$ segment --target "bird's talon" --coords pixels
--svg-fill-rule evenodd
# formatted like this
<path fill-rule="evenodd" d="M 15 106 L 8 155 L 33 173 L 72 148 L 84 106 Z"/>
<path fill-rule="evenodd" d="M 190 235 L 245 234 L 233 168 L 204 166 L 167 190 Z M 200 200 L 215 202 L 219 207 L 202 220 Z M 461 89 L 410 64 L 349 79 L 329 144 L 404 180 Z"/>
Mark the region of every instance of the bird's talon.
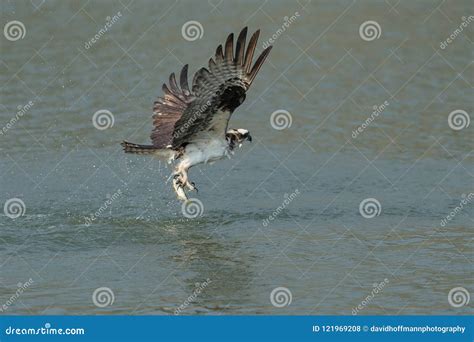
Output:
<path fill-rule="evenodd" d="M 194 182 L 188 182 L 187 181 L 186 186 L 190 191 L 196 190 L 194 191 L 198 192 L 198 190 Z"/>

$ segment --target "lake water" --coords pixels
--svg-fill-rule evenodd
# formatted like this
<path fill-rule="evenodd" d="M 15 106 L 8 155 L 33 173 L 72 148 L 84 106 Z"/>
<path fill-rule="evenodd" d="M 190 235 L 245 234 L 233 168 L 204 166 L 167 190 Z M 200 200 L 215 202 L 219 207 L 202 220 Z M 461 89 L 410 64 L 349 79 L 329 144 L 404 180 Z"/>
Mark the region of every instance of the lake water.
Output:
<path fill-rule="evenodd" d="M 474 211 L 473 124 L 456 126 L 447 118 L 472 119 L 473 49 L 472 3 L 468 1 L 442 2 L 423 1 L 394 3 L 370 1 L 279 1 L 142 1 L 120 2 L 56 1 L 1 1 L 1 25 L 17 20 L 24 25 L 24 38 L 1 35 L 0 205 L 16 198 L 24 202 L 24 215 L 17 218 L 6 210 L 0 213 L 0 307 L 3 314 L 402 314 L 466 314 L 471 312 L 466 296 L 474 290 L 472 273 Z M 254 141 L 236 152 L 232 159 L 193 168 L 189 174 L 200 190 L 192 195 L 202 202 L 202 216 L 186 219 L 168 181 L 171 170 L 157 159 L 123 154 L 119 142 L 123 139 L 146 144 L 151 130 L 151 108 L 169 74 L 189 63 L 192 72 L 203 66 L 230 32 L 238 33 L 243 26 L 261 30 L 260 46 L 274 35 L 274 48 L 243 103 L 233 116 L 231 127 L 250 129 Z M 101 109 L 113 113 L 114 125 L 102 131 L 93 127 L 92 116 Z M 183 38 L 182 25 L 192 20 L 202 24 L 202 38 L 190 41 Z M 282 130 L 272 128 L 271 114 L 280 110 L 288 111 L 292 125 Z M 362 215 L 358 207 L 368 199 L 375 199 L 375 213 Z M 440 45 L 465 21 L 466 25 L 443 49 Z M 358 29 L 368 21 L 376 36 Z M 450 302 L 456 292 L 461 296 L 460 304 Z M 97 218 L 86 224 L 91 214 Z"/>

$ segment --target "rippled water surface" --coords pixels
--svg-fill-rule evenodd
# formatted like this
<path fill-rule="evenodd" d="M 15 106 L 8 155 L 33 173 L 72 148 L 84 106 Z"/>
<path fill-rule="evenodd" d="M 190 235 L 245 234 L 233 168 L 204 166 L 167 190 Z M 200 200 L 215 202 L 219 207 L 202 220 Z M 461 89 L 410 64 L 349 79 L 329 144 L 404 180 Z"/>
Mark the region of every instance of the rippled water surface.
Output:
<path fill-rule="evenodd" d="M 395 5 L 372 1 L 263 1 L 143 1 L 120 2 L 56 1 L 1 1 L 1 26 L 16 19 L 24 24 L 26 36 L 13 42 L 1 36 L 0 82 L 0 204 L 17 197 L 26 205 L 24 215 L 14 219 L 0 213 L 0 306 L 6 304 L 2 314 L 171 314 L 184 302 L 191 301 L 180 313 L 186 314 L 349 314 L 364 301 L 360 314 L 468 314 L 469 305 L 456 308 L 449 304 L 448 292 L 458 286 L 472 293 L 473 202 L 456 209 L 473 191 L 473 124 L 457 131 L 448 125 L 448 114 L 460 109 L 473 119 L 473 23 L 443 49 L 439 47 L 473 10 L 470 1 L 433 2 L 429 1 L 401 2 Z M 147 144 L 151 126 L 151 107 L 168 75 L 189 62 L 192 73 L 205 64 L 217 45 L 246 25 L 252 31 L 261 28 L 261 45 L 275 34 L 274 48 L 250 90 L 245 103 L 236 111 L 230 126 L 250 129 L 254 140 L 237 151 L 232 159 L 193 168 L 190 175 L 201 191 L 195 195 L 203 204 L 202 217 L 186 219 L 168 181 L 169 167 L 155 159 L 123 154 L 118 143 L 123 139 Z M 92 115 L 103 108 L 114 114 L 114 126 L 98 131 L 92 124 Z M 182 38 L 182 25 L 193 19 L 203 26 L 202 38 L 190 42 Z M 291 114 L 291 126 L 279 131 L 271 126 L 271 113 L 283 109 Z M 273 306 L 269 296 L 276 287 L 285 287 L 292 300 L 281 308 Z M 103 308 L 94 305 L 93 292 L 100 287 L 108 287 L 115 299 Z M 361 38 L 359 27 L 368 20 L 377 21 L 380 36 L 368 41 Z M 358 209 L 361 202 L 370 197 L 379 202 L 374 218 L 364 218 Z M 91 45 L 91 40 L 115 14 L 117 20 Z M 17 287 L 32 279 L 32 284 L 16 299 Z M 386 103 L 384 110 L 373 116 L 373 107 Z M 96 212 L 98 218 L 88 225 L 85 218 Z M 372 298 L 374 284 L 385 283 Z M 369 117 L 368 127 L 354 133 Z M 28 107 L 18 117 L 19 106 Z M 450 212 L 454 218 L 443 223 Z M 289 28 L 283 24 L 292 17 Z"/>

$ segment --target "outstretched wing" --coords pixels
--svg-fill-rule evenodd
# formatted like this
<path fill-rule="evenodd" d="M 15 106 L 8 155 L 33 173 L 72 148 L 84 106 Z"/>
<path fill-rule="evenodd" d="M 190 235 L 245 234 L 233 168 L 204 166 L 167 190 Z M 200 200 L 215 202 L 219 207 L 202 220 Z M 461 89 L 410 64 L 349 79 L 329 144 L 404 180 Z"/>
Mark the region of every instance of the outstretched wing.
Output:
<path fill-rule="evenodd" d="M 188 69 L 188 65 L 185 65 L 182 69 L 180 75 L 180 87 L 178 87 L 174 73 L 170 74 L 169 81 L 170 87 L 163 83 L 162 89 L 164 93 L 164 97 L 158 97 L 154 103 L 153 112 L 153 122 L 154 128 L 151 135 L 151 139 L 155 147 L 160 148 L 167 148 L 172 146 L 174 127 L 176 122 L 180 119 L 184 112 L 193 102 L 195 98 L 192 95 L 188 86 L 188 78 L 187 73 Z"/>
<path fill-rule="evenodd" d="M 177 148 L 191 141 L 211 135 L 224 135 L 227 128 L 227 124 L 231 114 L 245 100 L 245 95 L 270 51 L 272 46 L 265 49 L 257 59 L 252 67 L 252 62 L 259 34 L 259 30 L 253 34 L 246 50 L 246 42 L 247 28 L 243 28 L 237 40 L 234 55 L 234 37 L 232 33 L 227 38 L 224 49 L 221 44 L 216 50 L 215 59 L 211 58 L 209 62 L 209 69 L 202 68 L 195 73 L 190 91 L 187 78 L 187 65 L 182 69 L 180 77 L 180 87 L 178 87 L 174 74 L 170 75 L 170 87 L 163 85 L 164 97 L 157 100 L 154 107 L 154 129 L 151 136 L 154 146 L 161 148 L 168 147 Z"/>

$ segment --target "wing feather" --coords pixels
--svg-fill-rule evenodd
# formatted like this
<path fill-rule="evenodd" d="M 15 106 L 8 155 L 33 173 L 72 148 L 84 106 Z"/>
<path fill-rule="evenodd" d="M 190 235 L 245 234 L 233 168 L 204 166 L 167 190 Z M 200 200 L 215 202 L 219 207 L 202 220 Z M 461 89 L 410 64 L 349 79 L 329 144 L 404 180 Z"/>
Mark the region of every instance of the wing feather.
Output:
<path fill-rule="evenodd" d="M 222 45 L 219 45 L 217 49 L 216 50 L 216 55 L 215 53 L 216 61 L 217 63 L 221 63 L 222 62 L 224 58 Z"/>
<path fill-rule="evenodd" d="M 189 95 L 190 93 L 188 82 L 188 77 L 187 73 L 188 69 L 188 64 L 186 64 L 182 69 L 180 75 L 180 84 L 181 88 L 185 94 Z"/>
<path fill-rule="evenodd" d="M 225 44 L 225 58 L 228 63 L 231 63 L 233 59 L 233 38 L 234 36 L 232 32 L 228 37 Z"/>
<path fill-rule="evenodd" d="M 250 70 L 252 61 L 260 31 L 261 30 L 257 30 L 252 36 L 249 42 L 249 43 L 246 54 L 245 55 L 245 61 L 243 69 L 247 74 Z"/>
<path fill-rule="evenodd" d="M 238 37 L 236 46 L 235 63 L 240 66 L 244 65 L 243 64 L 244 59 L 245 47 L 247 31 L 247 27 L 245 27 L 241 32 Z"/>
<path fill-rule="evenodd" d="M 154 146 L 158 148 L 178 148 L 202 136 L 203 131 L 206 136 L 213 134 L 224 136 L 228 121 L 233 111 L 244 101 L 246 93 L 269 54 L 271 46 L 263 51 L 252 66 L 253 57 L 255 52 L 260 31 L 258 30 L 252 35 L 246 48 L 247 27 L 245 27 L 240 33 L 237 39 L 234 52 L 234 36 L 232 32 L 227 38 L 225 44 L 217 47 L 214 58 L 209 59 L 208 68 L 203 67 L 194 74 L 190 89 L 188 82 L 188 64 L 181 69 L 178 86 L 174 72 L 169 76 L 169 85 L 164 84 L 162 88 L 164 96 L 157 99 L 154 103 L 153 112 L 154 127 L 151 137 Z"/>
<path fill-rule="evenodd" d="M 270 46 L 264 50 L 257 59 L 249 74 L 248 73 L 248 78 L 249 84 L 251 84 L 255 78 L 257 74 L 264 62 L 270 52 L 272 48 L 272 46 Z"/>
<path fill-rule="evenodd" d="M 177 84 L 175 75 L 176 74 L 172 73 L 169 78 L 169 85 L 170 83 L 171 90 L 173 93 L 174 94 L 179 94 L 180 91 Z"/>

